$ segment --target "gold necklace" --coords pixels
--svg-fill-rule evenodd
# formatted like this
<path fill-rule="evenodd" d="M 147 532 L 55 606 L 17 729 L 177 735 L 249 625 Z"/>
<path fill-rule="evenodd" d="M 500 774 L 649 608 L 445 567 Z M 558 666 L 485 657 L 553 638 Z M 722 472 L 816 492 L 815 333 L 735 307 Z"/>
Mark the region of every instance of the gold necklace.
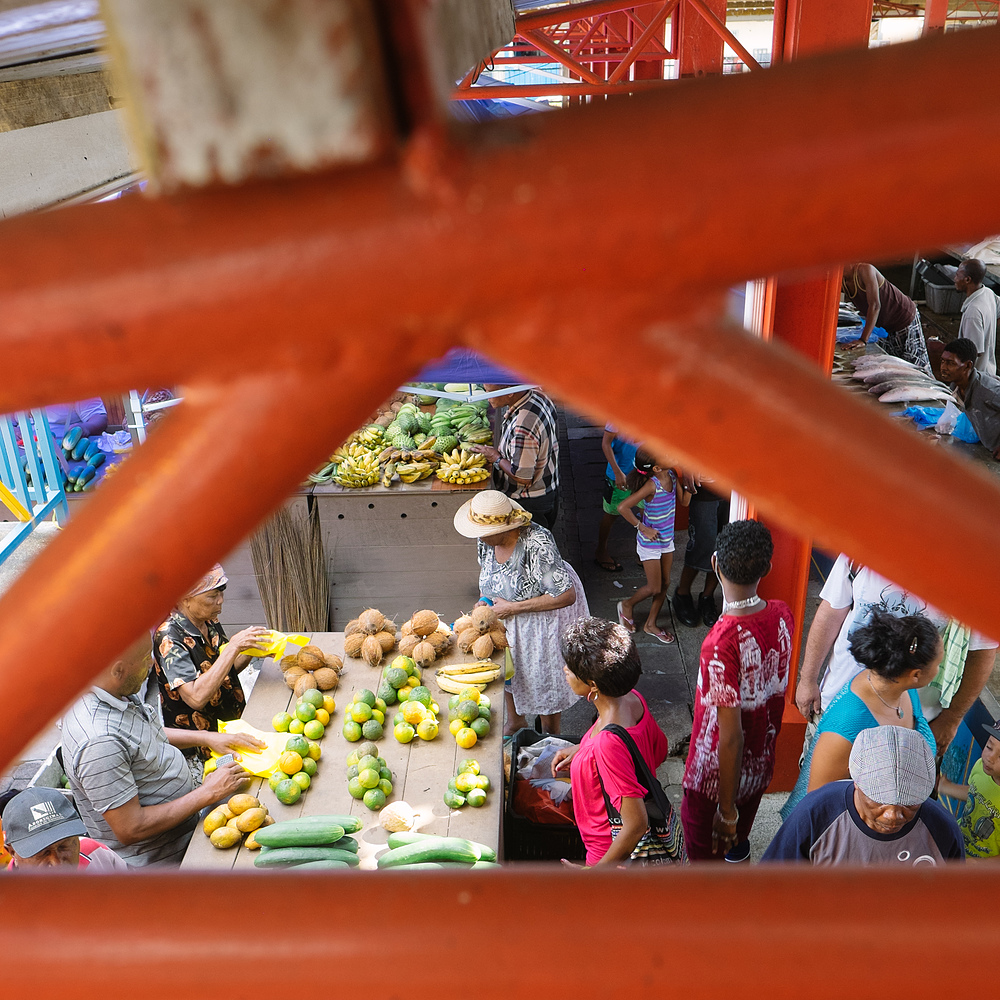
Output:
<path fill-rule="evenodd" d="M 871 678 L 870 668 L 867 672 L 867 679 L 871 689 L 881 703 L 888 709 L 894 711 L 899 719 L 903 719 L 903 710 L 899 707 L 898 702 L 902 696 L 897 700 L 897 705 L 894 707 L 888 704 L 881 696 L 875 688 Z"/>

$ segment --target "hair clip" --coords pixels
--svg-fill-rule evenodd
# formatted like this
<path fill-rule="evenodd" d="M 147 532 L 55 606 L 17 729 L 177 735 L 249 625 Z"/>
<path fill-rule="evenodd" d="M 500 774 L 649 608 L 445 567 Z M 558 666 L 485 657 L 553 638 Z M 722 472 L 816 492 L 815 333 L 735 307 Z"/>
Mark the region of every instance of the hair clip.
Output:
<path fill-rule="evenodd" d="M 918 640 L 915 635 L 912 639 L 909 649 L 909 653 L 912 655 L 916 653 L 918 645 Z"/>

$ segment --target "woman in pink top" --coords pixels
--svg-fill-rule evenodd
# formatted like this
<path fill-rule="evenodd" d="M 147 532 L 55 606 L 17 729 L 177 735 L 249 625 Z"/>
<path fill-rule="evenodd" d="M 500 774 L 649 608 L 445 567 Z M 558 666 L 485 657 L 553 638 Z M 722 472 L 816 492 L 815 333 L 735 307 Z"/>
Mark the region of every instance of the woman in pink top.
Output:
<path fill-rule="evenodd" d="M 598 719 L 576 747 L 560 750 L 553 759 L 552 774 L 557 777 L 569 768 L 575 819 L 587 850 L 586 866 L 614 866 L 626 862 L 647 829 L 646 792 L 637 775 L 629 750 L 619 737 L 602 731 L 607 725 L 616 724 L 627 729 L 653 773 L 667 755 L 667 739 L 650 713 L 644 698 L 634 688 L 641 673 L 641 663 L 632 636 L 622 625 L 593 617 L 578 618 L 561 636 L 566 679 L 575 694 L 587 697 L 598 710 Z M 601 783 L 622 818 L 622 829 L 613 840 Z"/>

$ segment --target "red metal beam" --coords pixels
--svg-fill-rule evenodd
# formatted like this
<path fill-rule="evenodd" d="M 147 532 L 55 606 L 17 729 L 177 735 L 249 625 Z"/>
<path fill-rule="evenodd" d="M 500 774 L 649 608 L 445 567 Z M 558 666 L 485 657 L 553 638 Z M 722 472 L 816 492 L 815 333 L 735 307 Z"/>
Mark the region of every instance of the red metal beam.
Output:
<path fill-rule="evenodd" d="M 594 18 L 636 7 L 636 0 L 588 0 L 588 2 L 570 3 L 557 7 L 551 7 L 539 11 L 519 15 L 515 20 L 515 28 L 520 34 L 523 30 L 534 30 Z"/>
<path fill-rule="evenodd" d="M 619 84 L 581 84 L 568 81 L 563 82 L 554 79 L 551 84 L 485 85 L 454 92 L 451 96 L 451 100 L 496 100 L 514 98 L 529 98 L 555 96 L 612 96 L 618 94 L 624 95 L 649 91 L 662 90 L 677 81 L 651 80 L 624 81 Z"/>
<path fill-rule="evenodd" d="M 556 60 L 582 79 L 591 84 L 601 84 L 601 78 L 591 70 L 571 57 L 567 51 L 539 31 L 534 31 L 518 28 L 518 33 L 530 43 Z"/>
<path fill-rule="evenodd" d="M 178 950 L 183 939 L 183 994 L 187 1000 L 212 1000 L 233 994 L 233 982 L 250 977 L 259 996 L 281 998 L 301 994 L 303 972 L 289 973 L 308 947 L 308 967 L 340 980 L 367 968 L 364 992 L 371 1000 L 389 1000 L 400 995 L 399 978 L 417 974 L 373 966 L 371 921 L 344 919 L 332 931 L 303 935 L 302 918 L 281 917 L 302 894 L 327 902 L 363 895 L 390 900 L 394 912 L 419 914 L 420 994 L 445 1000 L 468 998 L 469 981 L 454 972 L 456 956 L 468 948 L 472 926 L 477 942 L 501 942 L 508 935 L 512 914 L 525 940 L 544 940 L 571 928 L 574 939 L 592 942 L 555 963 L 499 960 L 476 982 L 476 1000 L 543 997 L 555 1000 L 596 1000 L 616 991 L 613 966 L 628 970 L 632 997 L 668 1000 L 799 997 L 806 982 L 810 1000 L 836 1000 L 863 993 L 861 976 L 877 976 L 889 954 L 906 954 L 907 1000 L 940 1000 L 954 980 L 954 959 L 939 947 L 914 947 L 912 921 L 886 919 L 884 909 L 859 900 L 917 898 L 925 912 L 947 914 L 949 930 L 971 954 L 989 954 L 996 943 L 991 919 L 1000 877 L 991 869 L 814 869 L 802 864 L 757 869 L 711 866 L 680 871 L 574 872 L 523 866 L 516 871 L 415 873 L 252 872 L 222 876 L 207 873 L 86 876 L 24 875 L 6 878 L 0 900 L 5 989 L 12 999 L 59 1000 L 117 995 L 135 983 L 144 1000 L 175 1000 L 178 994 Z M 194 913 L 210 913 L 226 934 L 188 932 Z M 608 900 L 627 900 L 627 912 L 609 921 Z M 315 988 L 320 997 L 336 991 Z"/>
<path fill-rule="evenodd" d="M 750 69 L 760 69 L 761 65 L 757 61 L 709 7 L 701 0 L 684 0 L 684 2 L 697 11 L 712 29 L 737 55 Z"/>
<path fill-rule="evenodd" d="M 924 15 L 923 33 L 926 35 L 931 33 L 944 31 L 948 15 L 948 0 L 926 0 Z"/>
<path fill-rule="evenodd" d="M 645 45 L 653 39 L 658 31 L 662 38 L 663 32 L 663 24 L 676 8 L 681 0 L 672 0 L 663 5 L 646 26 L 629 51 L 608 78 L 609 84 L 615 84 L 627 74 L 631 66 L 642 53 Z"/>

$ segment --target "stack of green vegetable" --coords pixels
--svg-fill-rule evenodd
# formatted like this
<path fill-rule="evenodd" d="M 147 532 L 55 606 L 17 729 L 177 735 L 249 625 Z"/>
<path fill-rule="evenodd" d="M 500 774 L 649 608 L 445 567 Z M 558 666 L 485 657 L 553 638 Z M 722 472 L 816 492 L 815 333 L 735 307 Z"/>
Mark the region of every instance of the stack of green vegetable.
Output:
<path fill-rule="evenodd" d="M 256 831 L 256 840 L 261 846 L 259 855 L 255 858 L 254 866 L 258 868 L 282 868 L 293 867 L 301 869 L 358 867 L 358 840 L 347 834 L 359 832 L 363 824 L 357 817 L 331 815 L 306 817 L 274 824 Z"/>
<path fill-rule="evenodd" d="M 413 870 L 448 868 L 480 869 L 501 867 L 496 863 L 496 853 L 492 848 L 463 838 L 438 836 L 409 832 L 397 832 L 389 835 L 388 840 L 389 851 L 379 856 L 377 863 L 378 869 L 402 868 Z"/>
<path fill-rule="evenodd" d="M 61 445 L 67 460 L 68 471 L 65 483 L 66 491 L 81 492 L 95 479 L 98 470 L 105 462 L 106 456 L 99 448 L 97 437 L 89 438 L 83 435 L 83 429 L 78 425 L 70 428 L 63 437 Z"/>

